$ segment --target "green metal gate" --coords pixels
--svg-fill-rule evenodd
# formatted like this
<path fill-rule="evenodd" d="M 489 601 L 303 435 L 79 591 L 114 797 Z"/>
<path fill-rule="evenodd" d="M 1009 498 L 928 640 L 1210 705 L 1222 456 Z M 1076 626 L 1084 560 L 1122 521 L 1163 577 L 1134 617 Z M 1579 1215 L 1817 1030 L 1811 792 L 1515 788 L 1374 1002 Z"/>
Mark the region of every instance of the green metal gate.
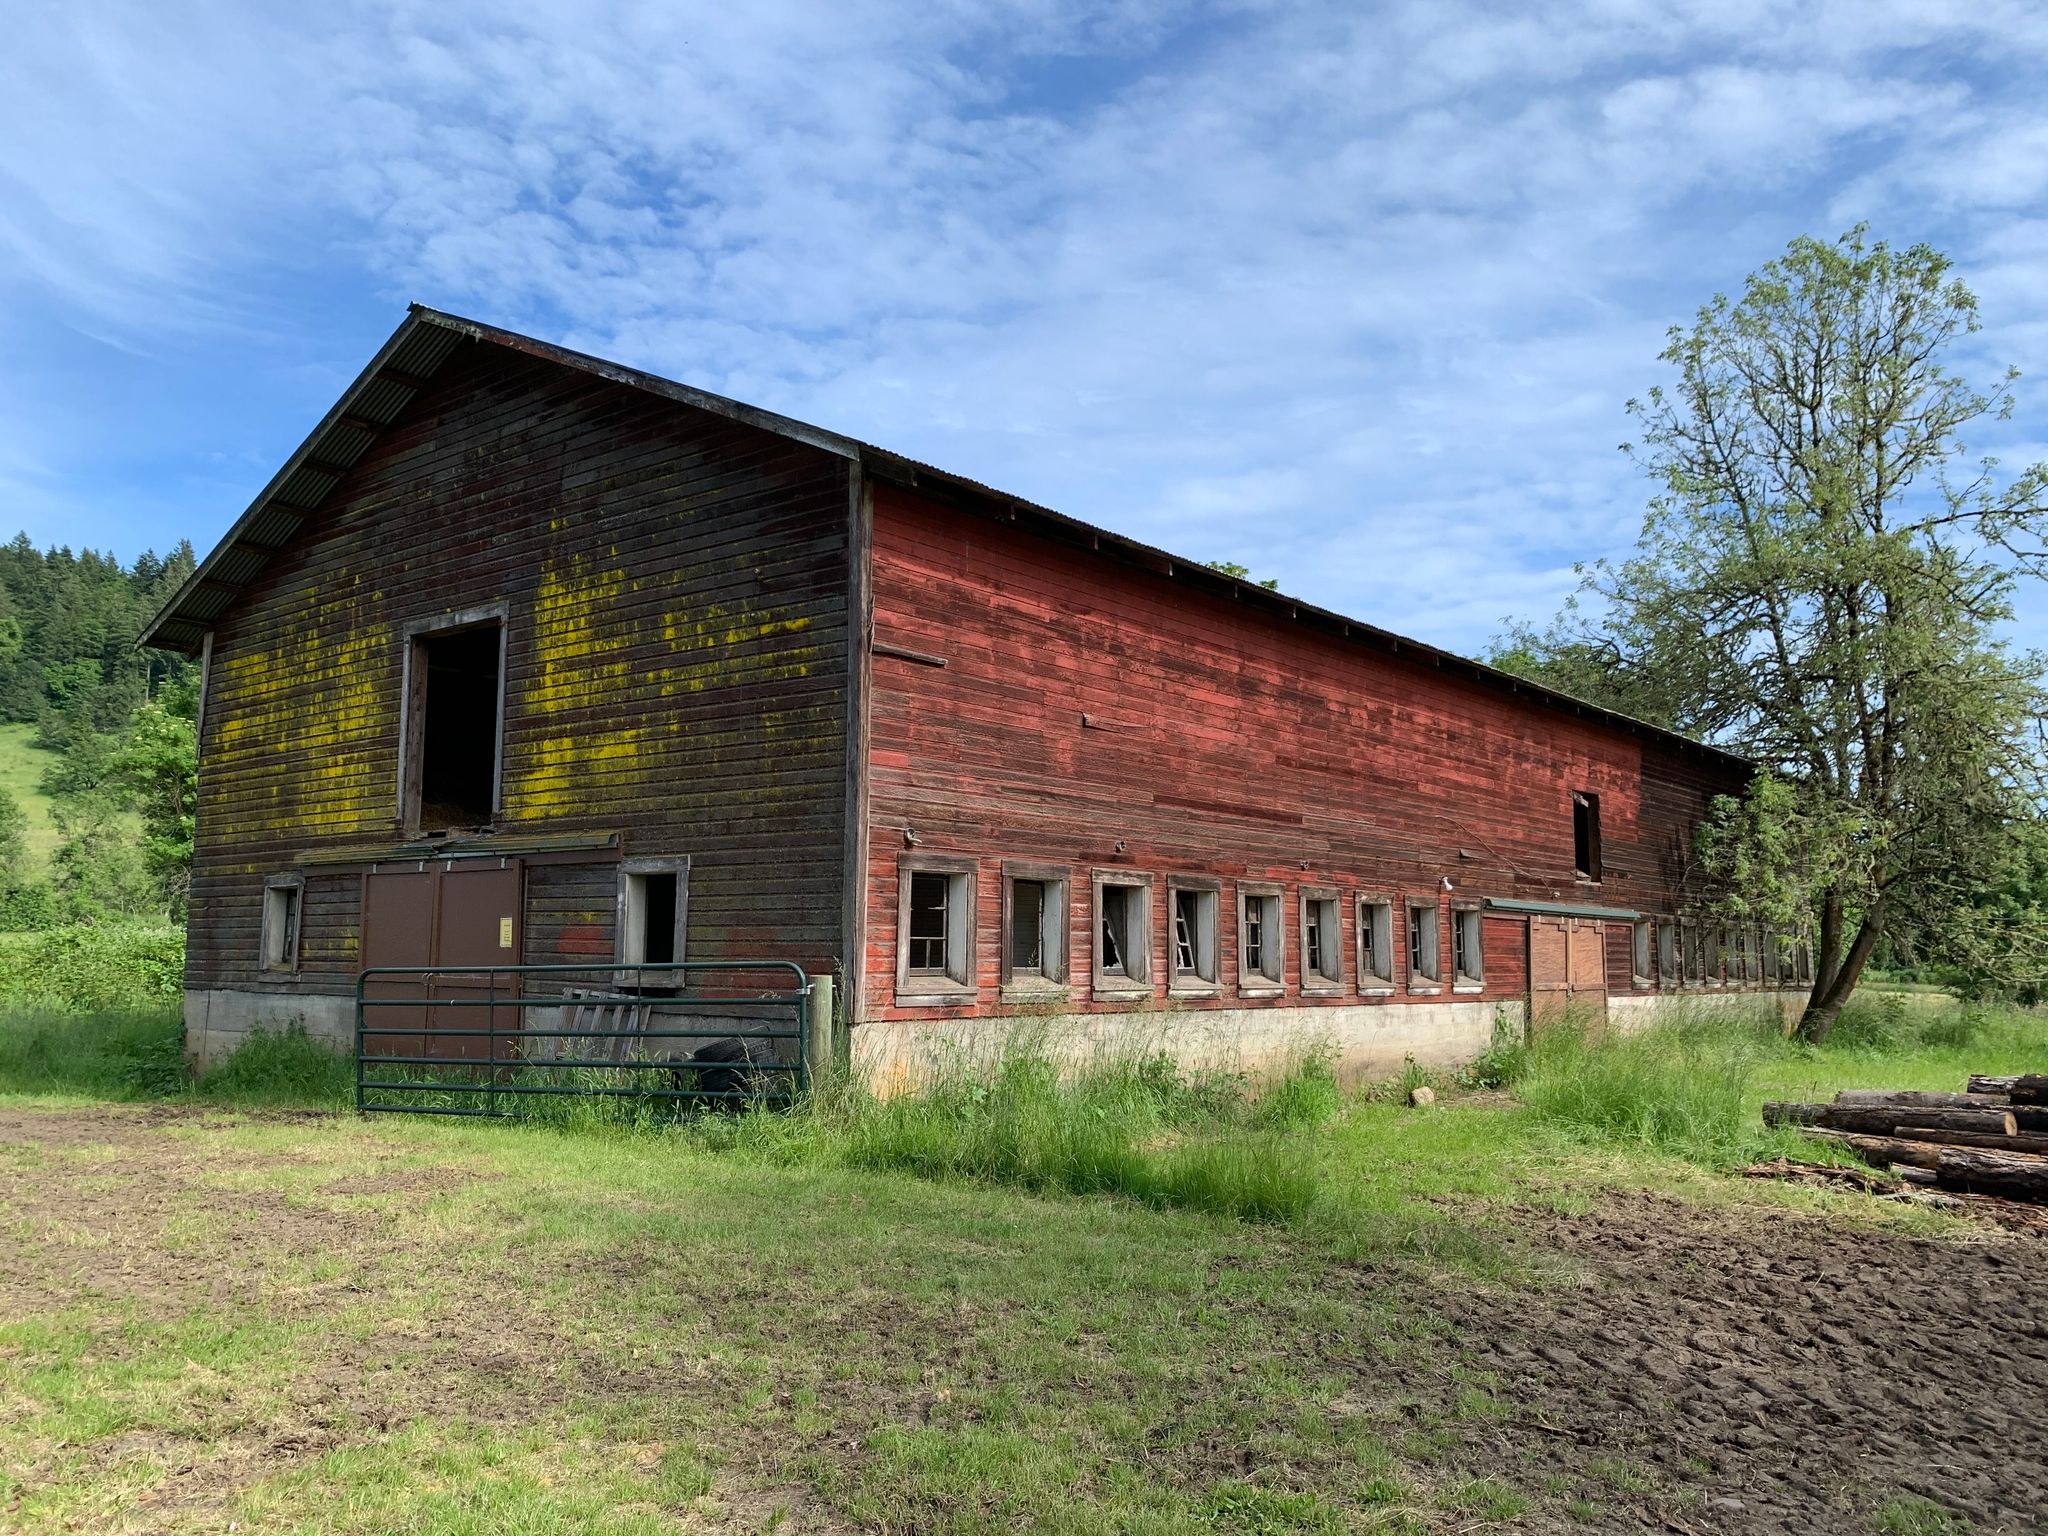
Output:
<path fill-rule="evenodd" d="M 368 967 L 357 978 L 355 1018 L 356 1105 L 359 1111 L 502 1117 L 531 1116 L 539 1105 L 569 1097 L 639 1100 L 679 1108 L 692 1104 L 786 1103 L 810 1088 L 809 1004 L 814 982 L 797 964 L 784 961 L 706 961 L 636 964 Z"/>

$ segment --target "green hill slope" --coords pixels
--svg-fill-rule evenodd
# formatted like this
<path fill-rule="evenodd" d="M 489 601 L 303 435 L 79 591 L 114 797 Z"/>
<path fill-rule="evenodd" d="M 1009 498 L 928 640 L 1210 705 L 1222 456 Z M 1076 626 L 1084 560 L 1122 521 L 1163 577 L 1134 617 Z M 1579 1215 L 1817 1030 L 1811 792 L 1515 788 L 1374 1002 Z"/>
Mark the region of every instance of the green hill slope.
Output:
<path fill-rule="evenodd" d="M 36 728 L 28 723 L 0 724 L 0 786 L 11 794 L 29 818 L 28 845 L 37 870 L 47 867 L 48 859 L 60 840 L 51 812 L 51 801 L 39 788 L 42 773 L 56 761 L 56 755 L 34 745 Z"/>

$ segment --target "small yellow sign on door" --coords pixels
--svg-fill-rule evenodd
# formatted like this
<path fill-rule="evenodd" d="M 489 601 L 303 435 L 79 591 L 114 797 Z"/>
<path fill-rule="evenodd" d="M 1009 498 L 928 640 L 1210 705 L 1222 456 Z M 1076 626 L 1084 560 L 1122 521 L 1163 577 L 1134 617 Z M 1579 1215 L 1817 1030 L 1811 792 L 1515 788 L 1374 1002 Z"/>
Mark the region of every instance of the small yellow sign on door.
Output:
<path fill-rule="evenodd" d="M 505 950 L 511 950 L 514 946 L 514 919 L 510 916 L 505 916 L 500 919 L 498 931 L 498 948 Z"/>

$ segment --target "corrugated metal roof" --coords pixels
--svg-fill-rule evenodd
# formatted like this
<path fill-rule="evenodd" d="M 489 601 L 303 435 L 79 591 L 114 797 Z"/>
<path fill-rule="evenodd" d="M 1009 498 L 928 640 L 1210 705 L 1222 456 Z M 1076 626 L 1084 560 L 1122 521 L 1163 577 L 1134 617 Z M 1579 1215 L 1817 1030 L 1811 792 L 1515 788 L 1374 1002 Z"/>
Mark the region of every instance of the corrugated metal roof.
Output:
<path fill-rule="evenodd" d="M 873 477 L 972 503 L 1067 543 L 1235 597 L 1244 603 L 1348 640 L 1453 673 L 1577 716 L 1749 767 L 1735 754 L 1536 684 L 1472 660 L 1228 575 L 959 475 L 806 423 L 614 362 L 476 321 L 413 304 L 404 322 L 143 634 L 139 643 L 196 653 L 209 629 L 376 442 L 380 431 L 394 425 L 457 348 L 470 341 L 497 345 L 659 395 L 858 462 Z"/>

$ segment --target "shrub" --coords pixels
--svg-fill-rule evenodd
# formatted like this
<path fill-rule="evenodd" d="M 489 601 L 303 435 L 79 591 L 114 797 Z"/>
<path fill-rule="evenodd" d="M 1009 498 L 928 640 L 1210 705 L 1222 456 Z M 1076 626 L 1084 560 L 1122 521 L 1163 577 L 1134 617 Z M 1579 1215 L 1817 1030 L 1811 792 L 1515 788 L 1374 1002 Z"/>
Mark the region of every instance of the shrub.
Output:
<path fill-rule="evenodd" d="M 179 928 L 137 923 L 59 927 L 0 939 L 0 1007 L 89 1011 L 148 1007 L 176 1001 L 181 994 L 185 936 Z"/>
<path fill-rule="evenodd" d="M 0 1014 L 0 1090 L 28 1093 L 66 1093 L 121 1100 L 163 1097 L 183 1090 L 186 1080 L 182 1054 L 182 1023 L 175 1013 L 159 1008 L 110 1010 L 94 1013 L 43 1011 Z"/>

